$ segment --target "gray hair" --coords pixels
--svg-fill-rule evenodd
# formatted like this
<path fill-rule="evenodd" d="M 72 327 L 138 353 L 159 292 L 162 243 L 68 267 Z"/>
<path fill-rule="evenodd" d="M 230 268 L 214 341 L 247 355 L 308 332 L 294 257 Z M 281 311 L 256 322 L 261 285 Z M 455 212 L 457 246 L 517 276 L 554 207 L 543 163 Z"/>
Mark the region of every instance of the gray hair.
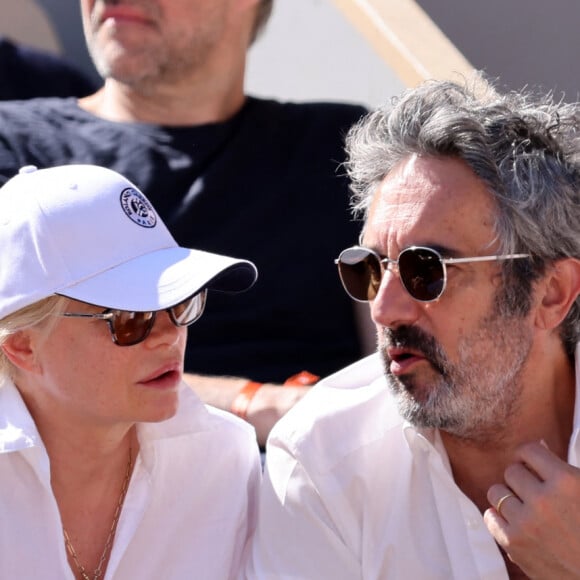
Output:
<path fill-rule="evenodd" d="M 526 90 L 501 94 L 481 79 L 462 85 L 448 81 L 429 81 L 414 89 L 408 90 L 385 106 L 369 114 L 350 130 L 346 140 L 347 158 L 346 166 L 351 182 L 353 211 L 366 217 L 376 188 L 396 165 L 411 154 L 460 158 L 486 184 L 497 205 L 495 231 L 500 253 L 529 253 L 534 259 L 509 261 L 502 265 L 507 286 L 513 288 L 512 303 L 529 304 L 532 284 L 552 262 L 565 257 L 580 258 L 580 104 L 556 101 L 551 93 L 541 94 Z M 561 328 L 561 333 L 569 354 L 580 337 L 580 298 L 577 298 Z"/>
<path fill-rule="evenodd" d="M 20 331 L 39 325 L 48 320 L 46 331 L 48 332 L 51 327 L 51 321 L 49 318 L 51 315 L 63 312 L 68 299 L 61 296 L 53 295 L 17 311 L 3 318 L 0 322 L 0 384 L 5 379 L 13 376 L 14 367 L 5 354 L 2 348 L 3 345 L 10 336 Z"/>

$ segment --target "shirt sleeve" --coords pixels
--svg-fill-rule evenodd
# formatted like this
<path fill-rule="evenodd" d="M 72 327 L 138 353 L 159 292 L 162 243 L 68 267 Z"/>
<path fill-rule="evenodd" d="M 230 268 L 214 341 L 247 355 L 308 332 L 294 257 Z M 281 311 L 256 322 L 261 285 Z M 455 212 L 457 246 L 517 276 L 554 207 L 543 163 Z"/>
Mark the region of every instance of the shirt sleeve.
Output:
<path fill-rule="evenodd" d="M 246 580 L 318 580 L 325 578 L 336 580 L 355 580 L 362 578 L 360 563 L 344 540 L 333 517 L 329 500 L 315 484 L 308 471 L 281 440 L 271 438 L 268 448 L 265 473 L 261 489 L 258 521 L 246 570 Z"/>

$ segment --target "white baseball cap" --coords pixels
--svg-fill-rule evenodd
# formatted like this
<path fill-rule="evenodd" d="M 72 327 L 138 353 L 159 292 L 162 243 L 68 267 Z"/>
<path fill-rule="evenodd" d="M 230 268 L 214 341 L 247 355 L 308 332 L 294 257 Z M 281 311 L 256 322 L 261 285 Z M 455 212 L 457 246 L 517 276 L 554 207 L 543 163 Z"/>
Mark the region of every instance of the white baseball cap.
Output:
<path fill-rule="evenodd" d="M 0 189 L 0 318 L 54 294 L 60 295 L 102 307 L 134 311 L 155 311 L 170 308 L 204 288 L 236 293 L 251 288 L 257 277 L 256 266 L 248 261 L 192 249 L 180 248 L 144 194 L 131 182 L 113 170 L 91 165 L 68 165 L 45 169 L 30 166 L 24 167 Z"/>

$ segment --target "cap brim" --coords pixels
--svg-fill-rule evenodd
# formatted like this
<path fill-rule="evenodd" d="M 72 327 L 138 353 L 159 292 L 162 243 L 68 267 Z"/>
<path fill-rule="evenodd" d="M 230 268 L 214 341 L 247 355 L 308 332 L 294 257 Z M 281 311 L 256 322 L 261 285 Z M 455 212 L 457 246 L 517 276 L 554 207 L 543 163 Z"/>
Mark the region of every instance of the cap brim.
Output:
<path fill-rule="evenodd" d="M 190 296 L 205 288 L 228 292 L 240 292 L 249 289 L 257 279 L 257 270 L 253 263 L 247 261 L 202 251 L 175 247 L 171 247 L 149 253 L 121 264 L 68 287 L 57 290 L 56 293 L 73 299 L 104 307 L 133 311 L 148 311 L 163 310 L 181 302 Z"/>

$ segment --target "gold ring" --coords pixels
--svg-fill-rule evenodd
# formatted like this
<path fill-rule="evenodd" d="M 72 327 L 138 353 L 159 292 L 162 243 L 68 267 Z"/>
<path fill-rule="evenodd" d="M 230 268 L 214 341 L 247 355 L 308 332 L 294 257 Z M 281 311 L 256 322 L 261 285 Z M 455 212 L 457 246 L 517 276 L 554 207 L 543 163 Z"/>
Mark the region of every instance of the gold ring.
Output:
<path fill-rule="evenodd" d="M 516 497 L 514 493 L 510 492 L 499 499 L 499 500 L 496 507 L 496 511 L 503 517 L 503 515 L 501 511 L 501 507 L 504 502 L 509 498 L 512 497 Z"/>

